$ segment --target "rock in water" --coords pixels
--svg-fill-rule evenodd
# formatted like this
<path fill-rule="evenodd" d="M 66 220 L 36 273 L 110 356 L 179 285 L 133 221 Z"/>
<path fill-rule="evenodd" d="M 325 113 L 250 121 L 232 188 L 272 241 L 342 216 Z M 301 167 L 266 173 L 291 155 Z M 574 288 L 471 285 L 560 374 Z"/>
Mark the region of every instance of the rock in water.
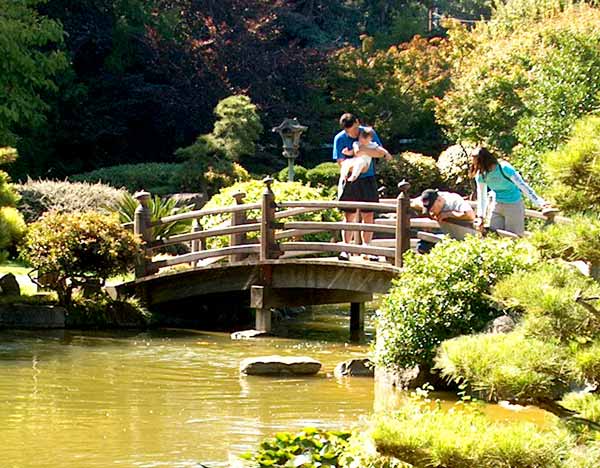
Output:
<path fill-rule="evenodd" d="M 333 374 L 337 377 L 350 376 L 355 376 L 374 377 L 374 364 L 367 358 L 362 358 L 360 359 L 350 359 L 346 361 L 339 363 L 336 367 Z"/>
<path fill-rule="evenodd" d="M 287 357 L 273 355 L 275 356 L 264 356 L 244 359 L 240 364 L 240 373 L 248 375 L 313 375 L 319 372 L 322 364 L 318 361 L 308 357 Z"/>

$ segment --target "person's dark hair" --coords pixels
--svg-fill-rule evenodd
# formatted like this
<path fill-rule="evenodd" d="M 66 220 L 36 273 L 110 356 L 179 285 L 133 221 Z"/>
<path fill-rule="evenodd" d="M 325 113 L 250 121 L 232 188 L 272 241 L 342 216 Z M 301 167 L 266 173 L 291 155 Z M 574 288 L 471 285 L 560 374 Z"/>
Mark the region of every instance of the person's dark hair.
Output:
<path fill-rule="evenodd" d="M 438 191 L 434 189 L 427 189 L 422 192 L 421 197 L 422 204 L 425 210 L 429 211 L 437 199 L 439 195 Z"/>
<path fill-rule="evenodd" d="M 361 127 L 359 130 L 359 137 L 372 138 L 374 135 L 374 131 L 372 127 Z"/>
<path fill-rule="evenodd" d="M 354 114 L 350 113 L 344 113 L 340 118 L 339 122 L 340 126 L 342 129 L 346 129 L 352 127 L 358 120 L 358 119 Z"/>
<path fill-rule="evenodd" d="M 473 178 L 479 173 L 485 175 L 493 169 L 494 165 L 498 164 L 498 160 L 487 148 L 479 146 L 474 149 L 471 153 L 472 158 L 471 163 L 469 170 L 469 176 Z"/>

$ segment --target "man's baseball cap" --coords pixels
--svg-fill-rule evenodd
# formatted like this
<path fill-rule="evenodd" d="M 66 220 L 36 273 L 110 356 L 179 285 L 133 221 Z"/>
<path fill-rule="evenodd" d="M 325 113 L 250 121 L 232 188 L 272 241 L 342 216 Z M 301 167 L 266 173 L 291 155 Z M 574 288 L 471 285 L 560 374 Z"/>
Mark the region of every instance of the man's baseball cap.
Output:
<path fill-rule="evenodd" d="M 433 189 L 427 189 L 422 192 L 421 197 L 423 207 L 427 210 L 427 211 L 431 209 L 432 206 L 437 199 L 439 195 L 437 190 Z"/>

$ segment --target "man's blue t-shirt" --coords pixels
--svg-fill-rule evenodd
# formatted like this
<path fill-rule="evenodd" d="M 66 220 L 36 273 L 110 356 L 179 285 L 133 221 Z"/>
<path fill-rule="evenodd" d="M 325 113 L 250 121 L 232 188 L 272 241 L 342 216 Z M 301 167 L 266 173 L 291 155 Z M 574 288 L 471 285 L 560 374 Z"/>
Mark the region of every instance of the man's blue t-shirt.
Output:
<path fill-rule="evenodd" d="M 354 142 L 358 141 L 358 138 L 352 138 L 348 136 L 345 130 L 341 130 L 334 138 L 333 147 L 333 160 L 344 159 L 350 158 L 345 155 L 341 152 L 345 147 L 351 150 Z M 369 177 L 375 175 L 375 163 L 373 158 L 368 170 L 360 175 L 359 178 Z M 377 134 L 373 131 L 374 135 L 372 141 L 382 146 L 382 144 Z M 362 126 L 358 128 L 366 128 Z"/>

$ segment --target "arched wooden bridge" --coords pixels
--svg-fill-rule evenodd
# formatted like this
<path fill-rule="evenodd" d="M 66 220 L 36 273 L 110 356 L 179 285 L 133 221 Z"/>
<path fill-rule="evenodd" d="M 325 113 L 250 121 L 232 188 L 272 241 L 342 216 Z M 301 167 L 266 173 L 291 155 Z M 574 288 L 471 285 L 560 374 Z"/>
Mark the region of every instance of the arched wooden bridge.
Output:
<path fill-rule="evenodd" d="M 267 178 L 260 203 L 243 204 L 244 194 L 236 194 L 232 205 L 224 208 L 199 210 L 165 217 L 152 224 L 148 205 L 150 194 L 143 192 L 136 194 L 139 204 L 135 212 L 134 231 L 143 239 L 143 249 L 136 267 L 136 280 L 113 287 L 113 294 L 136 294 L 150 306 L 186 299 L 206 299 L 241 300 L 256 309 L 256 330 L 270 331 L 271 307 L 339 303 L 351 303 L 351 331 L 362 329 L 362 304 L 372 299 L 373 293 L 385 293 L 401 272 L 402 254 L 418 241 L 410 238 L 412 227 L 418 238 L 435 241 L 440 238 L 427 232 L 440 227 L 437 222 L 427 218 L 411 218 L 409 212 L 410 199 L 403 191 L 396 199 L 387 199 L 377 203 L 326 201 L 276 201 L 271 188 L 272 179 Z M 332 208 L 374 211 L 383 215 L 372 224 L 331 222 L 296 221 L 293 217 Z M 375 239 L 367 246 L 334 241 L 343 229 L 376 232 L 384 238 Z M 153 228 L 183 220 L 193 220 L 191 232 L 158 239 L 153 238 Z M 153 255 L 158 248 L 185 242 L 192 243 L 192 252 L 161 259 Z M 214 228 L 203 230 L 200 219 L 213 215 L 227 215 L 229 220 Z M 304 235 L 331 232 L 332 242 L 308 242 L 303 240 Z M 228 236 L 228 246 L 208 249 L 207 239 Z M 339 261 L 336 256 L 343 251 L 356 255 L 349 261 Z M 362 255 L 378 256 L 379 262 L 363 260 Z M 530 216 L 542 217 L 538 212 L 528 212 Z M 464 227 L 466 232 L 476 232 Z"/>

